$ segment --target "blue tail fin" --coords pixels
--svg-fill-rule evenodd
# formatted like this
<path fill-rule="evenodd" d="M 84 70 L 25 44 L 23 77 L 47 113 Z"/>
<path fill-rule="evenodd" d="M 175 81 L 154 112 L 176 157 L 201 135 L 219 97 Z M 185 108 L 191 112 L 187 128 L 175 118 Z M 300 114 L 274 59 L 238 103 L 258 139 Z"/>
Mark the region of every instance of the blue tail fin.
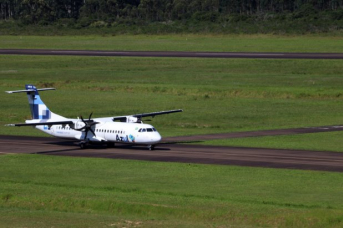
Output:
<path fill-rule="evenodd" d="M 39 120 L 45 120 L 52 119 L 57 121 L 58 120 L 65 120 L 66 118 L 62 116 L 56 114 L 50 111 L 49 109 L 44 103 L 41 99 L 39 94 L 38 91 L 55 90 L 54 88 L 43 88 L 37 89 L 34 85 L 28 84 L 25 85 L 25 90 L 7 91 L 6 92 L 11 94 L 14 93 L 21 93 L 26 92 L 28 97 L 29 105 L 31 113 L 32 119 Z"/>
<path fill-rule="evenodd" d="M 50 119 L 51 117 L 51 112 L 41 99 L 36 87 L 33 85 L 28 84 L 26 85 L 25 86 L 26 90 L 33 90 L 27 92 L 28 99 L 31 113 L 32 119 Z"/>

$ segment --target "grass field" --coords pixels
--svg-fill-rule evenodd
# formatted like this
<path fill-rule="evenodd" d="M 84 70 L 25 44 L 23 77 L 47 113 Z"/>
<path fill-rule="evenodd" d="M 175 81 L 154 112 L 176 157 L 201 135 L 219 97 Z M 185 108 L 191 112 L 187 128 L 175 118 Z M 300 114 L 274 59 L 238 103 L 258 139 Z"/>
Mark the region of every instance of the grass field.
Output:
<path fill-rule="evenodd" d="M 343 219 L 342 190 L 342 175 L 338 173 L 189 164 L 163 163 L 100 159 L 70 158 L 36 155 L 0 155 L 0 227 L 235 227 L 341 227 Z M 163 136 L 172 136 L 330 125 L 342 125 L 342 60 L 288 60 L 254 59 L 133 58 L 49 56 L 11 56 L 1 55 L 0 60 L 0 91 L 23 89 L 26 82 L 42 87 L 56 87 L 57 91 L 42 92 L 41 97 L 52 111 L 67 117 L 87 116 L 94 111 L 93 117 L 120 115 L 182 108 L 185 112 L 154 118 L 152 123 Z M 228 37 L 184 35 L 179 37 L 157 36 L 73 37 L 1 37 L 0 48 L 26 48 L 146 50 L 255 51 L 342 52 L 342 40 L 337 38 L 309 36 L 305 37 L 241 36 Z M 236 139 L 207 143 L 240 146 L 250 146 L 342 151 L 341 132 L 302 135 Z M 8 123 L 22 122 L 30 117 L 26 96 L 22 94 L 8 94 L 0 92 L 1 107 L 0 116 L 0 134 L 25 135 L 44 135 L 31 128 L 19 128 L 3 127 Z"/>
<path fill-rule="evenodd" d="M 182 35 L 130 35 L 108 36 L 1 36 L 0 43 L 0 48 L 21 48 L 28 49 L 32 48 L 45 49 L 65 49 L 88 50 L 113 50 L 158 51 L 214 51 L 221 52 L 225 51 L 230 52 L 329 52 L 334 53 L 339 52 L 343 52 L 343 39 L 339 36 L 336 37 L 319 35 L 293 36 L 261 35 L 200 35 L 184 34 Z"/>
<path fill-rule="evenodd" d="M 0 161 L 0 201 L 1 227 L 162 227 L 322 227 L 341 227 L 343 222 L 342 188 L 343 176 L 339 173 L 274 169 L 250 168 L 244 167 L 169 163 L 62 157 L 38 155 L 2 155 Z"/>

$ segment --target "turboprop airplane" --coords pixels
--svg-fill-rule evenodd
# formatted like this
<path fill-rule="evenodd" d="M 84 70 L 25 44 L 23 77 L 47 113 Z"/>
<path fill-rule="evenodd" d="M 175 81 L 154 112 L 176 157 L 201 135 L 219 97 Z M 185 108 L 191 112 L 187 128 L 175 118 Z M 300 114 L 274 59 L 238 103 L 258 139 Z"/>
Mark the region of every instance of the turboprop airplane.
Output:
<path fill-rule="evenodd" d="M 151 125 L 142 123 L 142 117 L 152 117 L 160 115 L 178 112 L 182 112 L 182 109 L 147 113 L 124 116 L 97 118 L 92 119 L 92 112 L 87 120 L 81 117 L 76 119 L 69 119 L 51 112 L 41 99 L 38 91 L 56 90 L 53 88 L 45 88 L 37 89 L 34 85 L 26 84 L 24 90 L 10 91 L 6 91 L 8 94 L 25 92 L 27 95 L 31 112 L 32 120 L 26 120 L 25 123 L 12 124 L 8 124 L 5 126 L 32 126 L 48 134 L 58 137 L 80 140 L 80 148 L 83 149 L 92 143 L 106 143 L 110 147 L 114 147 L 116 143 L 124 143 L 138 145 L 146 145 L 151 150 L 153 150 L 156 144 L 160 142 L 162 138 L 158 131 Z"/>

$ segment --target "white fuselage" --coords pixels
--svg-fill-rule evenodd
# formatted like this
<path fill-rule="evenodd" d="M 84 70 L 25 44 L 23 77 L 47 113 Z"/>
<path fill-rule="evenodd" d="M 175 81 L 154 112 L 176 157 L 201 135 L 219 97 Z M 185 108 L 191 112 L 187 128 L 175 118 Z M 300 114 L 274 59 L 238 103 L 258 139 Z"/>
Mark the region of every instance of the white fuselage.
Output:
<path fill-rule="evenodd" d="M 95 135 L 94 136 L 92 132 L 88 131 L 87 137 L 85 140 L 85 131 L 78 131 L 73 129 L 68 125 L 52 125 L 49 129 L 49 125 L 36 126 L 36 128 L 44 132 L 57 137 L 66 138 L 89 141 L 90 142 L 108 142 L 121 143 L 138 144 L 155 145 L 161 141 L 161 136 L 154 127 L 148 124 L 137 123 L 115 122 L 100 122 L 93 127 Z M 76 128 L 80 128 L 85 125 L 79 120 L 73 120 L 75 124 Z"/>

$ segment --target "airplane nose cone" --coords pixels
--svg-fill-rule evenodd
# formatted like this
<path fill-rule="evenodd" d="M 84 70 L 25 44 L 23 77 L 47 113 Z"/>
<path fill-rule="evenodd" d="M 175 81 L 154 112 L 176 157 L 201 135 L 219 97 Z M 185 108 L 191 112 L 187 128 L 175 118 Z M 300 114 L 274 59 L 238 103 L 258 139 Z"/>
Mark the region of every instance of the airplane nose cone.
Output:
<path fill-rule="evenodd" d="M 155 143 L 156 143 L 160 142 L 162 138 L 160 134 L 158 133 L 154 134 L 154 135 L 151 140 L 152 141 Z"/>

